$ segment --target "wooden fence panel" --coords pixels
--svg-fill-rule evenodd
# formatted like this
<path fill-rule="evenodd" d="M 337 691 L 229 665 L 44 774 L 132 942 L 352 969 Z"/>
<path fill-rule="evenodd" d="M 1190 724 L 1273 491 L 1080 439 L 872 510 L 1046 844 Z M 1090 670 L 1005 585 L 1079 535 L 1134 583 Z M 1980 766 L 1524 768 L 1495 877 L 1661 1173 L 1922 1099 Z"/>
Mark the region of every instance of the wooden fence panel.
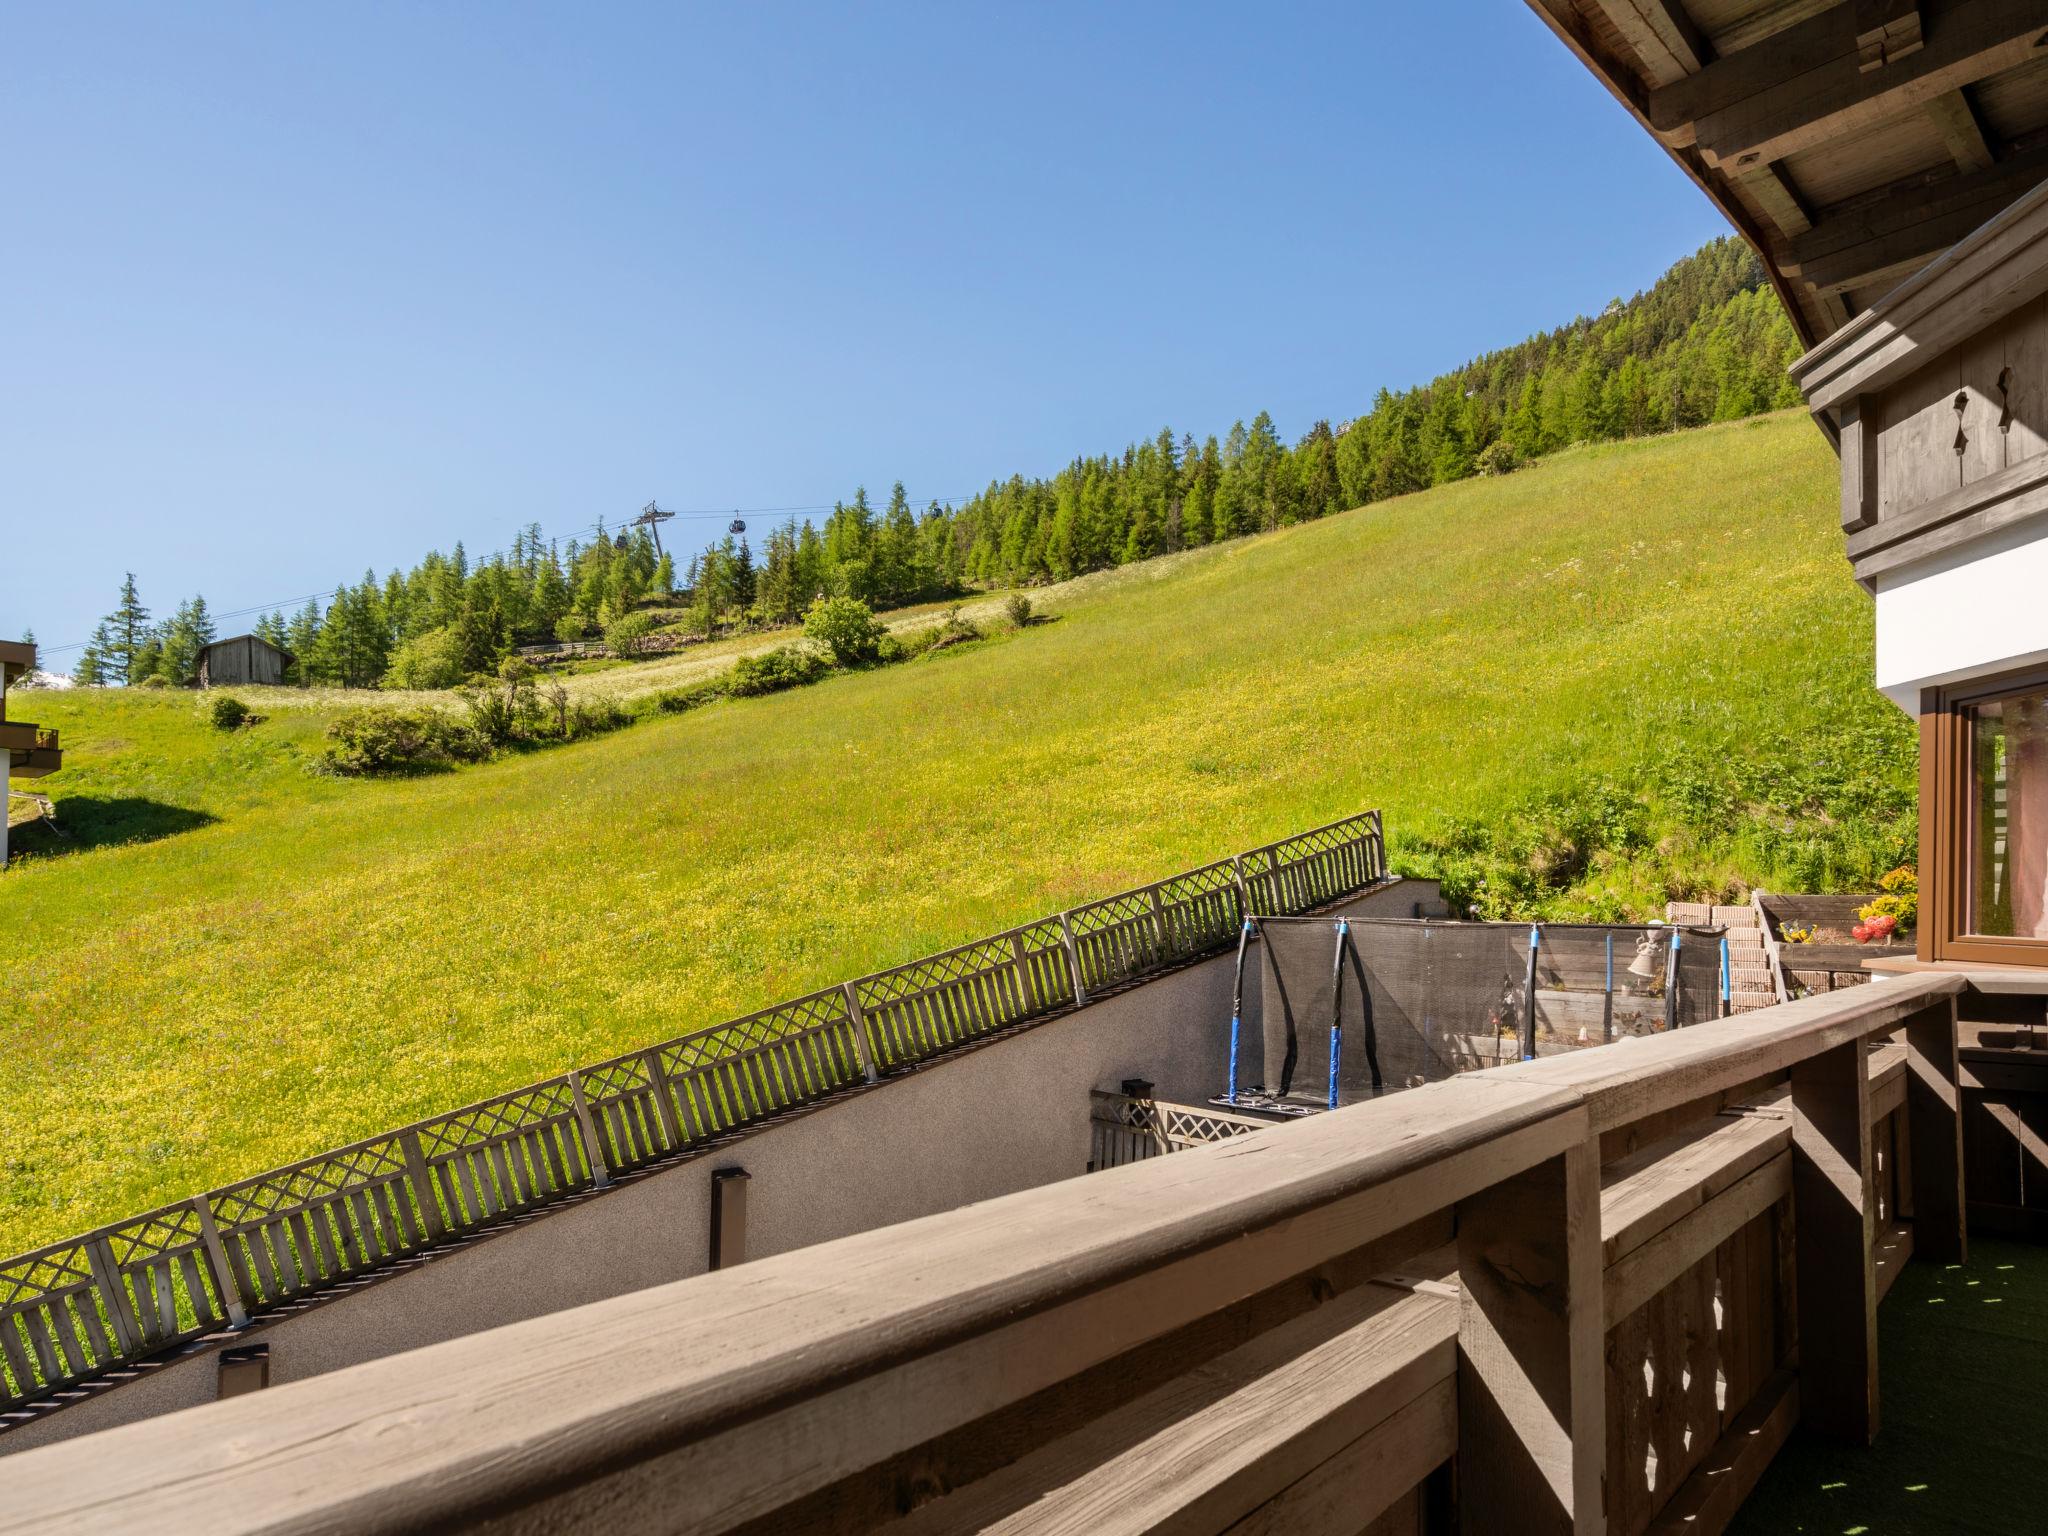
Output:
<path fill-rule="evenodd" d="M 228 1278 L 242 1304 L 251 1311 L 327 1285 L 426 1246 L 429 1234 L 416 1202 L 403 1144 L 396 1135 L 369 1141 L 231 1185 L 208 1196 L 229 1273 Z"/>
<path fill-rule="evenodd" d="M 417 1128 L 422 1154 L 448 1230 L 461 1231 L 484 1225 L 595 1183 L 595 1166 L 577 1124 L 575 1090 L 568 1075 L 421 1123 Z"/>
<path fill-rule="evenodd" d="M 833 987 L 709 1029 L 697 1031 L 655 1048 L 685 1143 L 695 1146 L 803 1102 L 862 1080 L 861 1055 L 844 989 Z"/>
<path fill-rule="evenodd" d="M 1058 950 L 1058 929 L 1040 924 L 1003 933 L 852 982 L 876 1062 L 883 1067 L 911 1062 L 1073 1001 L 1069 986 L 1050 994 L 1030 985 L 1032 956 Z"/>

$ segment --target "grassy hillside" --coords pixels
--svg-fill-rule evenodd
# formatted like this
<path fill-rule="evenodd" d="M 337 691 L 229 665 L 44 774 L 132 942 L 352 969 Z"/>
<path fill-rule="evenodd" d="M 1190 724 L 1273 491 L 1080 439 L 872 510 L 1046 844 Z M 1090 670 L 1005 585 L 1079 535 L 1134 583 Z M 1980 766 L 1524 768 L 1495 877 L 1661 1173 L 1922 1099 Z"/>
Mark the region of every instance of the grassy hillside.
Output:
<path fill-rule="evenodd" d="M 1085 578 L 1048 594 L 1055 622 L 902 666 L 644 723 L 614 736 L 439 776 L 370 783 L 309 775 L 326 704 L 262 699 L 268 722 L 225 738 L 199 724 L 190 696 L 92 691 L 36 698 L 33 716 L 63 729 L 68 767 L 44 784 L 68 808 L 122 800 L 144 842 L 33 859 L 0 877 L 0 929 L 11 948 L 0 984 L 0 1253 L 1160 874 L 1369 805 L 1386 809 L 1400 864 L 1443 869 L 1482 911 L 1617 913 L 1753 880 L 1789 888 L 1861 883 L 1911 851 L 1911 726 L 1869 689 L 1871 617 L 1839 554 L 1832 456 L 1803 418 L 1780 416 L 1639 443 L 1575 449 L 1508 478 L 1465 482 L 1277 533 Z"/>

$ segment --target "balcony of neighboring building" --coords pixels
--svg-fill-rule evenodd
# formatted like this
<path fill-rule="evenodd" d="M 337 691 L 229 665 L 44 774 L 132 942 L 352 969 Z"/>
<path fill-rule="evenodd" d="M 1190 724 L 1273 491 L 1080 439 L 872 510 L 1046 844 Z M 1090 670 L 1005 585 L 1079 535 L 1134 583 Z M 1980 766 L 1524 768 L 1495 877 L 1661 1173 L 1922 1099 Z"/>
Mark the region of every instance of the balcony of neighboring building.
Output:
<path fill-rule="evenodd" d="M 27 721 L 9 718 L 7 711 L 8 689 L 36 669 L 36 652 L 33 646 L 17 642 L 0 642 L 0 750 L 5 750 L 9 776 L 13 778 L 37 778 L 55 771 L 63 765 L 58 733 Z"/>

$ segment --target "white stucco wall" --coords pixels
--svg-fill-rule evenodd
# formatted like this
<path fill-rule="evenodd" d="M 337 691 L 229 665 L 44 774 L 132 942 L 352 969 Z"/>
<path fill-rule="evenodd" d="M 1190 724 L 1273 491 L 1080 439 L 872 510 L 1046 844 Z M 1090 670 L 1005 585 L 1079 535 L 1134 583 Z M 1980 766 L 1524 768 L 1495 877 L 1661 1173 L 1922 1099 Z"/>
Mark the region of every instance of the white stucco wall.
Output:
<path fill-rule="evenodd" d="M 1954 683 L 2048 660 L 2048 526 L 2038 524 L 2000 531 L 1950 552 L 1876 578 L 1876 684 L 1900 708 L 1917 716 L 1920 688 Z"/>

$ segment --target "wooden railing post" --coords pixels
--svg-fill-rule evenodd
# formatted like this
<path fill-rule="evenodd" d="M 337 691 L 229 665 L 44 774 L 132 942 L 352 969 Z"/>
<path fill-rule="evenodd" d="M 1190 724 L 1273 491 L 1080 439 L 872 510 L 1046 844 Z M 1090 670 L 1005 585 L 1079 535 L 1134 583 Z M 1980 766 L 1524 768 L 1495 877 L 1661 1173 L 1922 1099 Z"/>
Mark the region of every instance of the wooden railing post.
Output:
<path fill-rule="evenodd" d="M 249 1320 L 216 1223 L 208 1196 L 202 1193 L 191 1201 L 200 1223 L 202 1244 L 216 1289 L 230 1322 L 237 1326 L 245 1325 Z"/>
<path fill-rule="evenodd" d="M 440 1241 L 447 1233 L 438 1197 L 421 1147 L 417 1127 L 409 1127 L 399 1133 L 399 1139 L 416 1201 L 430 1242 Z"/>
<path fill-rule="evenodd" d="M 1604 1296 L 1600 1220 L 1600 1163 L 1597 1137 L 1464 1200 L 1457 1208 L 1460 1303 L 1458 1342 L 1458 1460 L 1460 1525 L 1474 1531 L 1599 1533 L 1605 1530 L 1606 1417 Z"/>
<path fill-rule="evenodd" d="M 841 985 L 854 1037 L 856 1051 L 866 1082 L 872 1085 L 878 1081 L 878 1072 L 873 1051 L 873 1046 L 866 1029 L 864 1011 L 859 999 L 856 984 L 850 980 Z"/>
<path fill-rule="evenodd" d="M 1903 1192 L 1911 1201 L 1914 1255 L 1944 1264 L 1962 1263 L 1966 1256 L 1966 1206 L 1964 1185 L 1958 1049 L 1955 999 L 1943 999 L 1908 1019 L 1904 1032 L 1908 1054 L 1906 1129 L 1911 1152 L 1908 1188 Z"/>
<path fill-rule="evenodd" d="M 1859 1036 L 1792 1066 L 1793 1182 L 1801 1418 L 1826 1437 L 1866 1445 L 1878 1431 L 1876 1297 L 1872 1250 L 1874 1231 L 1869 1080 L 1866 1042 Z"/>
<path fill-rule="evenodd" d="M 1076 1005 L 1085 1007 L 1089 1001 L 1084 983 L 1077 945 L 1068 913 L 1063 911 L 1059 915 L 1063 946 L 1067 958 Z"/>
<path fill-rule="evenodd" d="M 609 1187 L 611 1181 L 601 1142 L 598 1137 L 595 1121 L 583 1091 L 580 1073 L 573 1071 L 567 1074 L 572 1094 L 574 1116 L 595 1186 L 599 1188 Z"/>
<path fill-rule="evenodd" d="M 123 1357 L 131 1358 L 140 1353 L 143 1347 L 142 1332 L 134 1311 L 133 1302 L 122 1283 L 109 1240 L 104 1236 L 95 1236 L 84 1243 L 87 1261 L 115 1331 L 116 1342 Z"/>
<path fill-rule="evenodd" d="M 658 1113 L 671 1149 L 681 1148 L 685 1141 L 683 1129 L 667 1083 L 659 1046 L 645 1051 L 642 1057 L 657 1104 Z"/>
<path fill-rule="evenodd" d="M 1015 984 L 1020 1017 L 1030 1014 L 1034 1009 L 1029 969 L 1022 934 L 1013 931 L 1010 936 L 1013 975 Z"/>

